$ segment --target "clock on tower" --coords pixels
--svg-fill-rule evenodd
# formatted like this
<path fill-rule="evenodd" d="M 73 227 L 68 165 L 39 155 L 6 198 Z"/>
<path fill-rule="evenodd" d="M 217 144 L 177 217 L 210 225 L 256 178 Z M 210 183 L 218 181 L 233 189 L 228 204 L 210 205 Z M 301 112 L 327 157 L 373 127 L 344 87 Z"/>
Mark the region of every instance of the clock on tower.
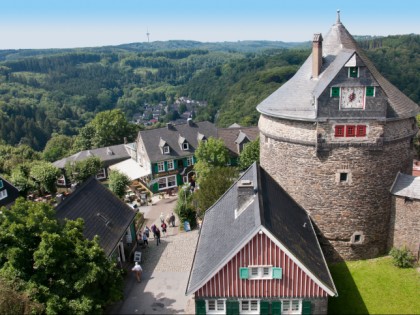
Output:
<path fill-rule="evenodd" d="M 343 109 L 364 109 L 365 102 L 364 93 L 364 87 L 342 87 L 341 89 L 340 108 Z"/>

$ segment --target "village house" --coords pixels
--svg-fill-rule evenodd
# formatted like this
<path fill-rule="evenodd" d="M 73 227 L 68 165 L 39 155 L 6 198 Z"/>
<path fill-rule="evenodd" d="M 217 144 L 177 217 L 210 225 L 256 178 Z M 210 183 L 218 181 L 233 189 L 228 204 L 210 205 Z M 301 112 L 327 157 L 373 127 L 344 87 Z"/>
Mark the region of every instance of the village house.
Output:
<path fill-rule="evenodd" d="M 70 183 L 64 171 L 67 163 L 72 163 L 82 161 L 88 158 L 93 157 L 98 157 L 102 163 L 102 167 L 96 175 L 97 180 L 103 180 L 108 178 L 109 174 L 109 167 L 120 162 L 131 158 L 134 159 L 136 158 L 135 143 L 127 143 L 123 144 L 116 145 L 93 149 L 81 151 L 70 156 L 56 161 L 52 164 L 63 171 L 63 175 L 58 179 L 57 184 L 59 186 L 68 186 Z"/>
<path fill-rule="evenodd" d="M 254 163 L 243 175 L 205 214 L 201 229 L 186 291 L 186 295 L 195 294 L 196 314 L 327 314 L 328 297 L 338 295 L 309 216 L 280 186 L 263 168 Z"/>
<path fill-rule="evenodd" d="M 4 206 L 5 207 L 10 208 L 8 207 L 12 206 L 15 201 L 19 196 L 19 190 L 12 184 L 0 176 L 0 208 Z"/>
<path fill-rule="evenodd" d="M 211 123 L 207 121 L 199 122 L 194 122 L 190 119 L 184 124 L 174 125 L 168 122 L 167 127 L 140 131 L 136 143 L 137 155 L 137 163 L 143 168 L 149 170 L 150 174 L 147 178 L 143 178 L 147 183 L 153 193 L 169 191 L 179 186 L 192 181 L 195 174 L 193 168 L 195 161 L 194 153 L 200 141 L 205 141 L 210 137 L 217 137 L 216 127 Z"/>
<path fill-rule="evenodd" d="M 107 257 L 124 263 L 136 246 L 136 232 L 134 220 L 136 215 L 136 211 L 123 202 L 97 180 L 92 176 L 60 203 L 56 206 L 56 217 L 60 220 L 68 219 L 73 221 L 81 217 L 84 221 L 84 229 L 83 233 L 85 238 L 92 240 L 95 236 L 99 236 L 99 244 L 104 250 Z"/>
<path fill-rule="evenodd" d="M 229 165 L 234 166 L 238 166 L 238 159 L 244 148 L 248 143 L 255 140 L 259 135 L 259 131 L 257 126 L 246 127 L 242 127 L 238 124 L 234 124 L 226 128 L 217 128 L 217 137 L 223 140 L 225 146 L 228 150 L 230 159 Z"/>

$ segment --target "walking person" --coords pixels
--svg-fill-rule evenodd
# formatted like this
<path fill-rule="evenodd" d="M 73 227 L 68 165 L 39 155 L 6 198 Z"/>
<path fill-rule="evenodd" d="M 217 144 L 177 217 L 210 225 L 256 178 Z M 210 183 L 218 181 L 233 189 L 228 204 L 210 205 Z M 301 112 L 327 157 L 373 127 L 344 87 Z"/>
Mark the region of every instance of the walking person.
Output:
<path fill-rule="evenodd" d="M 160 238 L 161 236 L 159 228 L 156 227 L 155 234 L 155 235 L 157 242 L 157 247 L 161 242 Z"/>
<path fill-rule="evenodd" d="M 151 230 L 153 234 L 154 238 L 155 240 L 156 238 L 156 232 L 157 228 L 155 224 L 154 223 L 151 227 Z"/>
<path fill-rule="evenodd" d="M 164 216 L 163 212 L 161 212 L 160 219 L 161 223 L 165 222 L 164 221 Z"/>
<path fill-rule="evenodd" d="M 139 283 L 141 282 L 142 270 L 142 268 L 138 262 L 135 262 L 135 264 L 133 268 L 132 269 L 133 272 L 135 272 L 137 281 Z"/>
<path fill-rule="evenodd" d="M 148 237 L 146 233 L 146 231 L 144 231 L 142 236 L 143 244 L 143 245 L 148 246 Z"/>
<path fill-rule="evenodd" d="M 173 212 L 172 211 L 170 218 L 170 225 L 172 225 L 172 227 L 175 227 L 175 216 Z"/>
<path fill-rule="evenodd" d="M 163 237 L 164 237 L 166 236 L 167 226 L 165 222 L 163 221 L 161 225 Z"/>

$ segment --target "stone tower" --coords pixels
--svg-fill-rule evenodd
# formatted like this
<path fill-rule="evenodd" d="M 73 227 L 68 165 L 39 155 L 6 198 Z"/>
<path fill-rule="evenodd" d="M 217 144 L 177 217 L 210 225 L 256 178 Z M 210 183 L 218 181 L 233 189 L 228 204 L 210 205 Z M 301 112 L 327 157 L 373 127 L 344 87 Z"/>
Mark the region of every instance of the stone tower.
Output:
<path fill-rule="evenodd" d="M 314 34 L 312 54 L 289 81 L 258 105 L 257 109 L 261 114 L 259 122 L 260 136 L 260 159 L 262 167 L 310 214 L 319 232 L 320 240 L 327 257 L 331 260 L 372 258 L 387 251 L 391 205 L 390 188 L 398 172 L 411 174 L 413 151 L 413 138 L 418 131 L 415 116 L 419 111 L 419 107 L 382 76 L 363 52 L 341 22 L 338 11 L 336 22 L 324 39 L 321 34 Z"/>

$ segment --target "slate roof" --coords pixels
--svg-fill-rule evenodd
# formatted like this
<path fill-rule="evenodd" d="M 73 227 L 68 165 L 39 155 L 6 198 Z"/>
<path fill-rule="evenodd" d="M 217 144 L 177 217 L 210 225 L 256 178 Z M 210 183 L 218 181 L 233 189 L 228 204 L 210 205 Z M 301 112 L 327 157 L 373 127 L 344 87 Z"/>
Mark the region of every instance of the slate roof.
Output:
<path fill-rule="evenodd" d="M 96 234 L 99 236 L 99 244 L 104 250 L 106 255 L 110 256 L 134 219 L 136 214 L 134 210 L 119 199 L 109 190 L 93 177 L 91 177 L 78 188 L 56 207 L 56 215 L 59 220 L 69 219 L 73 220 L 80 218 L 84 219 L 85 225 L 83 234 L 87 239 L 92 240 Z"/>
<path fill-rule="evenodd" d="M 70 156 L 54 162 L 53 163 L 56 167 L 64 169 L 67 162 L 72 162 L 81 161 L 93 156 L 100 158 L 103 163 L 104 167 L 117 163 L 126 159 L 131 158 L 127 147 L 131 147 L 134 145 L 131 143 L 129 144 L 122 144 L 105 147 L 88 150 L 82 151 L 79 152 Z"/>
<path fill-rule="evenodd" d="M 6 180 L 2 177 L 0 175 L 0 179 L 2 182 L 3 186 L 0 190 L 0 191 L 7 190 L 7 197 L 0 200 L 0 207 L 10 207 L 19 196 L 19 190 L 11 183 Z"/>
<path fill-rule="evenodd" d="M 231 126 L 227 128 L 219 128 L 217 131 L 217 136 L 223 140 L 227 149 L 230 151 L 231 156 L 238 156 L 239 154 L 238 150 L 237 143 L 241 143 L 245 136 L 251 141 L 255 140 L 259 135 L 259 130 L 257 126 L 249 127 L 233 127 Z"/>
<path fill-rule="evenodd" d="M 420 200 L 420 177 L 413 176 L 405 174 L 399 172 L 397 175 L 395 180 L 390 190 L 393 195 L 411 198 Z"/>
<path fill-rule="evenodd" d="M 265 228 L 301 263 L 327 288 L 334 294 L 337 292 L 332 279 L 308 214 L 286 193 L 268 173 L 258 165 L 254 163 L 243 175 L 213 206 L 206 211 L 201 228 L 194 259 L 187 287 L 186 294 L 192 293 L 197 290 L 228 262 L 228 259 L 239 251 L 245 240 L 249 239 L 259 231 L 261 227 Z M 235 219 L 235 210 L 237 206 L 238 183 L 243 180 L 249 180 L 253 182 L 255 194 L 252 201 L 248 204 L 241 214 Z"/>
<path fill-rule="evenodd" d="M 388 98 L 387 119 L 401 119 L 415 116 L 419 111 L 419 106 L 383 77 L 368 58 L 338 18 L 336 23 L 332 27 L 325 37 L 322 45 L 323 49 L 323 63 L 320 74 L 318 79 L 312 79 L 312 53 L 294 76 L 277 90 L 264 100 L 257 106 L 257 110 L 261 113 L 269 116 L 290 119 L 312 121 L 317 121 L 317 110 L 316 101 L 320 95 L 344 66 L 356 53 L 358 57 L 356 61 L 365 65 L 384 92 Z"/>
<path fill-rule="evenodd" d="M 161 161 L 170 159 L 179 158 L 185 156 L 192 156 L 198 145 L 198 139 L 199 133 L 203 135 L 207 138 L 212 137 L 216 137 L 217 135 L 216 127 L 211 123 L 207 121 L 201 122 L 193 122 L 176 125 L 170 125 L 170 128 L 166 127 L 140 131 L 138 137 L 141 137 L 145 147 L 145 151 L 151 162 Z M 179 140 L 182 136 L 189 145 L 189 150 L 182 150 Z M 170 154 L 162 154 L 161 144 L 167 144 L 170 148 Z"/>

